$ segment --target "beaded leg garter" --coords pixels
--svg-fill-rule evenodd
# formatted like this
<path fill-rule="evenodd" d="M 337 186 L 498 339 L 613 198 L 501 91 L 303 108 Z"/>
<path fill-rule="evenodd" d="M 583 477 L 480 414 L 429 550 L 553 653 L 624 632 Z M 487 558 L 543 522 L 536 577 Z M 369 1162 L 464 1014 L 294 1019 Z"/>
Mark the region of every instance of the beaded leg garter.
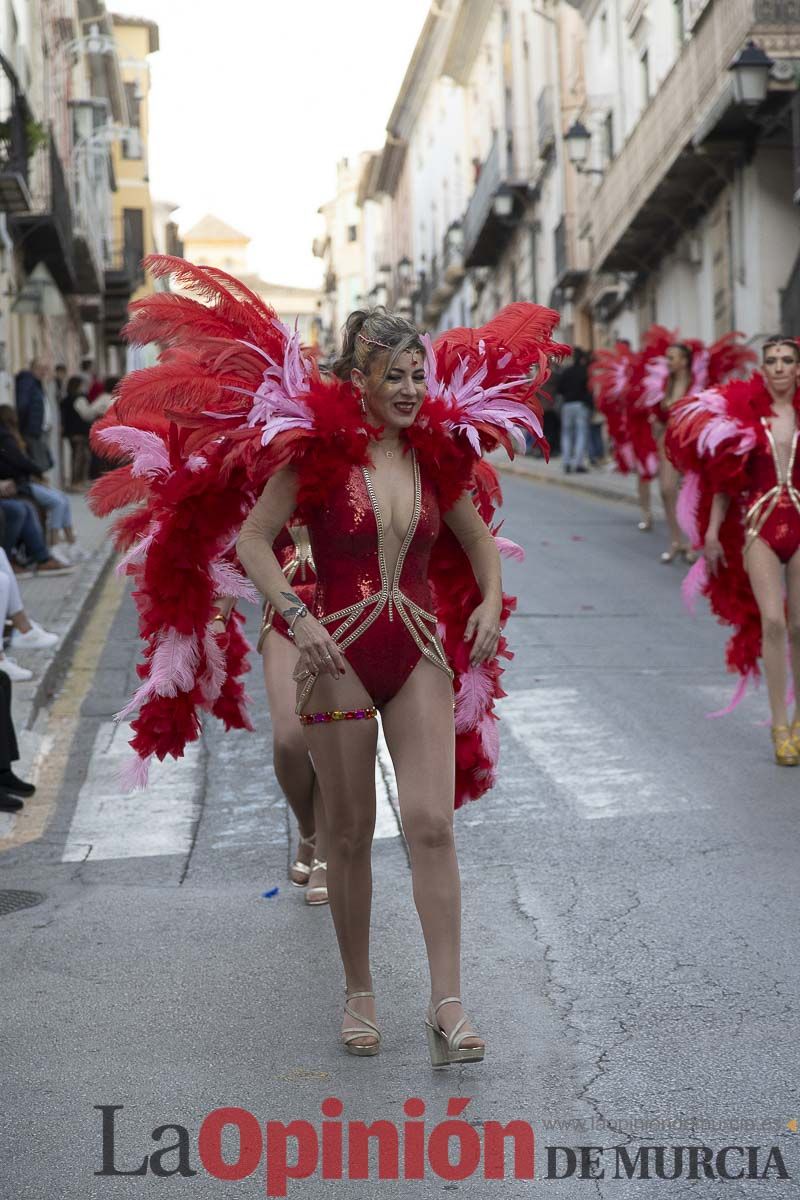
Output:
<path fill-rule="evenodd" d="M 332 710 L 299 714 L 300 724 L 307 725 L 327 723 L 331 722 L 373 719 L 377 717 L 377 707 L 372 706 L 351 710 Z"/>

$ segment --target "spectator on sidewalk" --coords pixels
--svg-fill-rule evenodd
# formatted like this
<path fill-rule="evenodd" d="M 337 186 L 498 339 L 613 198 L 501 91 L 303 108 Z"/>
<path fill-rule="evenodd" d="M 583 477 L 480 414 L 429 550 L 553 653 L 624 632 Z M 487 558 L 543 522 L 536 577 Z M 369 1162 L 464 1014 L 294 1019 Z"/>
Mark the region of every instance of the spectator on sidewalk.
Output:
<path fill-rule="evenodd" d="M 119 382 L 119 378 L 115 376 L 108 376 L 104 382 L 103 389 L 94 399 L 90 400 L 84 396 L 79 396 L 75 402 L 75 410 L 81 418 L 91 425 L 106 414 L 114 401 L 114 392 Z M 94 480 L 115 467 L 117 463 L 107 461 L 90 448 L 89 479 Z"/>
<path fill-rule="evenodd" d="M 92 402 L 104 389 L 103 383 L 94 371 L 94 361 L 90 356 L 81 360 L 81 365 L 82 393 Z"/>
<path fill-rule="evenodd" d="M 571 362 L 558 374 L 556 386 L 560 402 L 562 459 L 564 473 L 587 473 L 586 459 L 589 431 L 589 413 L 592 402 L 588 379 L 589 354 L 577 345 L 573 350 Z"/>
<path fill-rule="evenodd" d="M 56 404 L 60 407 L 61 403 L 66 396 L 67 368 L 64 363 L 58 363 L 54 370 L 54 395 Z"/>
<path fill-rule="evenodd" d="M 61 423 L 62 433 L 68 440 L 71 451 L 70 489 L 81 491 L 88 481 L 88 472 L 90 459 L 89 440 L 90 423 L 80 415 L 77 405 L 79 400 L 87 401 L 85 378 L 76 375 L 68 378 L 66 395 L 61 407 Z"/>
<path fill-rule="evenodd" d="M 11 407 L 0 405 L 0 478 L 11 479 L 16 483 L 18 497 L 33 499 L 47 514 L 48 543 L 53 549 L 54 556 L 67 564 L 84 560 L 89 557 L 78 544 L 75 536 L 69 498 L 62 492 L 43 483 L 35 462 L 25 454 L 25 446 L 19 432 L 16 413 Z M 58 544 L 63 534 L 64 544 L 63 550 Z"/>
<path fill-rule="evenodd" d="M 7 621 L 13 626 L 9 646 L 15 650 L 32 650 L 49 648 L 57 644 L 59 636 L 48 631 L 29 618 L 24 608 L 16 576 L 4 551 L 0 550 L 0 629 L 4 628 Z M 32 680 L 33 672 L 18 663 L 5 653 L 0 643 L 0 670 L 16 681 Z"/>
<path fill-rule="evenodd" d="M 19 753 L 16 735 L 11 712 L 12 686 L 11 679 L 7 673 L 0 671 L 0 811 L 9 812 L 18 812 L 23 806 L 24 798 L 29 798 L 36 790 L 34 785 L 24 781 L 14 774 L 11 765 L 19 759 Z"/>
<path fill-rule="evenodd" d="M 49 445 L 49 432 L 52 422 L 49 418 L 49 405 L 44 386 L 47 371 L 42 359 L 36 358 L 30 363 L 30 369 L 20 371 L 16 377 L 15 386 L 16 406 L 20 431 L 31 459 L 36 463 L 42 475 L 53 467 L 53 460 Z"/>
<path fill-rule="evenodd" d="M 0 510 L 4 518 L 2 547 L 12 564 L 13 569 L 18 578 L 29 577 L 34 574 L 51 575 L 66 575 L 72 573 L 72 567 L 64 564 L 51 555 L 46 545 L 44 535 L 38 515 L 32 503 L 18 496 L 15 482 L 11 479 L 0 479 Z M 19 546 L 25 555 L 25 566 L 16 560 Z"/>

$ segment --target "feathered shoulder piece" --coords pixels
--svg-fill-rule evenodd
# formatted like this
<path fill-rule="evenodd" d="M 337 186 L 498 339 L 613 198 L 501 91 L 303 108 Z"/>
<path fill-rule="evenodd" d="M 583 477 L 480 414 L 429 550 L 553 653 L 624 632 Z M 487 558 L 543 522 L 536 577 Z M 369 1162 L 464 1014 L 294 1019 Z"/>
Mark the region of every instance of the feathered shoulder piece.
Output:
<path fill-rule="evenodd" d="M 290 464 L 299 475 L 299 518 L 307 514 L 354 464 L 365 464 L 369 440 L 377 431 L 364 424 L 350 385 L 319 371 L 316 357 L 258 296 L 229 274 L 168 256 L 152 256 L 145 265 L 156 278 L 170 276 L 178 292 L 157 292 L 133 305 L 126 335 L 135 344 L 157 343 L 161 351 L 158 365 L 126 376 L 107 415 L 92 427 L 93 446 L 122 464 L 95 484 L 90 502 L 100 515 L 127 508 L 114 527 L 123 572 L 133 576 L 145 653 L 139 672 L 142 684 L 123 715 L 140 710 L 132 723 L 136 758 L 128 781 L 143 785 L 151 756 L 181 755 L 186 743 L 200 735 L 199 711 L 205 708 L 235 727 L 249 726 L 240 676 L 246 669 L 246 644 L 235 618 L 225 640 L 207 633 L 215 597 L 253 595 L 236 562 L 234 546 L 241 524 L 268 477 Z M 512 453 L 528 433 L 544 444 L 537 391 L 549 374 L 549 361 L 567 352 L 551 339 L 558 314 L 534 305 L 512 305 L 481 330 L 452 330 L 427 349 L 429 396 L 413 438 L 431 467 L 445 507 L 471 486 L 490 515 L 499 493 L 490 470 L 478 460 L 483 450 L 502 444 Z"/>
<path fill-rule="evenodd" d="M 760 420 L 771 411 L 771 401 L 762 376 L 758 373 L 748 380 L 734 380 L 724 385 L 710 388 L 683 399 L 671 408 L 666 447 L 671 461 L 682 471 L 698 471 L 707 477 L 715 491 L 736 491 L 743 485 L 747 457 L 764 435 Z"/>

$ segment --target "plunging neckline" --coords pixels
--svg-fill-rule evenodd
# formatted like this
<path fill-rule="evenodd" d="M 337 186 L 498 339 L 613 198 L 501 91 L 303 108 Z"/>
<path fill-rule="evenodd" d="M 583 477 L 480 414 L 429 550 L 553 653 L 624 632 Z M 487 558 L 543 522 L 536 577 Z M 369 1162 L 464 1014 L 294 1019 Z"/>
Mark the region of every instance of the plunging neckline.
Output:
<path fill-rule="evenodd" d="M 397 589 L 402 570 L 408 550 L 418 525 L 421 508 L 421 488 L 419 468 L 415 452 L 412 447 L 411 452 L 413 471 L 413 499 L 412 512 L 405 535 L 401 543 L 390 584 L 386 558 L 386 529 L 370 472 L 365 465 L 361 469 L 376 524 L 378 544 L 378 556 L 382 590 L 388 594 L 390 617 L 392 607 L 393 595 Z"/>
<path fill-rule="evenodd" d="M 771 426 L 770 418 L 762 417 L 762 421 L 772 456 L 778 483 L 783 484 L 791 480 L 797 452 L 799 430 L 797 424 L 797 418 L 795 413 L 794 426 L 791 438 L 788 442 L 779 443 Z M 782 456 L 785 449 L 787 452 L 785 457 Z"/>

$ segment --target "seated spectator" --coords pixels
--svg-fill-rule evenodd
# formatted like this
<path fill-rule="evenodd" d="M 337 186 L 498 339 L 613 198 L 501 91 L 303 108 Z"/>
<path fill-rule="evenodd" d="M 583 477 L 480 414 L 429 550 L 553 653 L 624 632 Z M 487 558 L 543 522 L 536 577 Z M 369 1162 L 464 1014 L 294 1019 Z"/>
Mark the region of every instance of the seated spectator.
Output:
<path fill-rule="evenodd" d="M 30 577 L 34 574 L 51 575 L 65 575 L 72 573 L 72 566 L 67 566 L 51 555 L 45 543 L 44 535 L 38 515 L 32 503 L 18 496 L 16 483 L 11 479 L 0 479 L 0 511 L 4 518 L 2 547 L 12 564 L 12 568 L 17 577 Z M 17 561 L 18 546 L 25 555 L 25 565 Z"/>
<path fill-rule="evenodd" d="M 10 643 L 12 649 L 40 649 L 52 647 L 58 642 L 58 636 L 47 631 L 30 619 L 25 611 L 16 578 L 5 552 L 0 549 L 0 629 L 9 619 L 13 627 Z M 28 669 L 19 665 L 14 659 L 6 655 L 0 645 L 0 670 L 16 681 L 25 681 L 33 678 L 33 673 Z"/>
<path fill-rule="evenodd" d="M 53 555 L 66 563 L 86 560 L 89 556 L 76 542 L 69 499 L 64 493 L 43 483 L 35 462 L 28 457 L 18 429 L 16 412 L 10 406 L 0 405 L 0 478 L 13 480 L 16 484 L 18 497 L 33 499 L 47 514 L 47 527 L 51 546 L 56 546 L 62 533 L 66 543 L 65 547 L 56 549 Z"/>
<path fill-rule="evenodd" d="M 36 790 L 34 785 L 24 781 L 14 774 L 11 766 L 19 757 L 16 734 L 11 713 L 12 681 L 8 674 L 0 671 L 0 811 L 16 812 L 23 807 L 23 798 L 29 798 Z"/>
<path fill-rule="evenodd" d="M 88 480 L 88 471 L 90 458 L 89 441 L 90 422 L 83 418 L 77 409 L 77 401 L 81 399 L 88 403 L 85 393 L 84 380 L 82 376 L 71 376 L 67 382 L 66 395 L 61 405 L 61 423 L 62 433 L 69 441 L 71 452 L 71 490 L 83 490 Z"/>

